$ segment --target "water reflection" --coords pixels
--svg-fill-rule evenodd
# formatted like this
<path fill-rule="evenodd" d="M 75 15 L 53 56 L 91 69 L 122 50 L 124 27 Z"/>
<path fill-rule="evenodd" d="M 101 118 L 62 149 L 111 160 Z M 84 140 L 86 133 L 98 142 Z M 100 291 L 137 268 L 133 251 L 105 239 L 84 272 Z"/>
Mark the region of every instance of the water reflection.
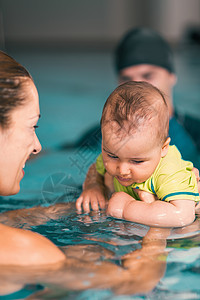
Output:
<path fill-rule="evenodd" d="M 47 236 L 59 245 L 66 255 L 66 261 L 62 265 L 47 266 L 42 268 L 10 267 L 2 266 L 0 277 L 0 295 L 7 294 L 26 288 L 28 284 L 29 286 L 44 287 L 27 299 L 45 299 L 49 296 L 53 299 L 61 299 L 66 298 L 70 295 L 80 295 L 85 291 L 90 291 L 94 290 L 109 293 L 109 299 L 114 299 L 115 295 L 140 295 L 149 294 L 158 284 L 161 279 L 165 274 L 169 250 L 167 243 L 172 245 L 172 241 L 179 243 L 188 240 L 187 237 L 192 237 L 195 242 L 199 243 L 199 222 L 198 218 L 194 223 L 187 227 L 174 229 L 166 228 L 151 228 L 128 222 L 116 220 L 107 217 L 105 212 L 95 213 L 93 212 L 88 215 L 77 215 L 75 210 L 74 203 L 64 203 L 49 207 L 34 207 L 30 209 L 25 209 L 7 212 L 1 215 L 0 221 L 5 224 L 17 227 L 30 228 Z M 92 299 L 92 294 L 86 299 Z M 100 298 L 103 299 L 103 293 Z"/>

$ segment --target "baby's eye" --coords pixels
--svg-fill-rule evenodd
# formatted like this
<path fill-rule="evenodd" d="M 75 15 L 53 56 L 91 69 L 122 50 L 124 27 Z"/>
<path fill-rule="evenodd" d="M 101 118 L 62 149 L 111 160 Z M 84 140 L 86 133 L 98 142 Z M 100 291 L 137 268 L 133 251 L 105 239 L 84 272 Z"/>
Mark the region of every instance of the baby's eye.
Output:
<path fill-rule="evenodd" d="M 136 164 L 141 164 L 145 161 L 141 160 L 132 160 L 131 163 Z"/>
<path fill-rule="evenodd" d="M 108 154 L 107 153 L 108 157 L 109 157 L 113 159 L 117 159 L 118 157 L 114 155 Z"/>

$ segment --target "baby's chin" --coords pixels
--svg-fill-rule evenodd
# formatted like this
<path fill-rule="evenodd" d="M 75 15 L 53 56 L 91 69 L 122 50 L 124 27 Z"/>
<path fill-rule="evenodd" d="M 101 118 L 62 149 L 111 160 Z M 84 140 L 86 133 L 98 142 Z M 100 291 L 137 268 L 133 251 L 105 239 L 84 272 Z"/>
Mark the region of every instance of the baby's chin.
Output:
<path fill-rule="evenodd" d="M 115 177 L 120 184 L 124 186 L 130 186 L 134 183 L 132 179 L 133 178 L 125 178 L 118 176 Z"/>
<path fill-rule="evenodd" d="M 139 184 L 144 182 L 149 178 L 142 180 L 135 179 L 137 180 L 135 180 L 131 178 L 126 180 L 125 178 L 121 178 L 120 176 L 115 176 L 115 177 L 119 183 L 123 186 L 127 187 L 132 185 L 135 184 Z"/>

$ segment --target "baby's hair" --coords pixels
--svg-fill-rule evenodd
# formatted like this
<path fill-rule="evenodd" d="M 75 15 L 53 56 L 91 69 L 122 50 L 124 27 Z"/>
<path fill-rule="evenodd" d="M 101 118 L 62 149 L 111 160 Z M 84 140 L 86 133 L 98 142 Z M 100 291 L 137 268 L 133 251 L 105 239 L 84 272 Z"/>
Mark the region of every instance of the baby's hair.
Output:
<path fill-rule="evenodd" d="M 164 96 L 162 92 L 157 88 L 150 84 L 146 82 L 139 82 L 131 81 L 123 84 L 117 87 L 111 94 L 108 98 L 104 106 L 101 119 L 101 127 L 111 122 L 117 123 L 118 127 L 118 131 L 123 131 L 127 134 L 131 135 L 135 131 L 140 129 L 140 126 L 143 126 L 147 124 L 147 122 L 152 120 L 156 123 L 157 138 L 160 144 L 164 142 L 168 136 L 169 124 L 169 116 L 167 104 Z M 126 127 L 126 132 L 124 131 Z"/>

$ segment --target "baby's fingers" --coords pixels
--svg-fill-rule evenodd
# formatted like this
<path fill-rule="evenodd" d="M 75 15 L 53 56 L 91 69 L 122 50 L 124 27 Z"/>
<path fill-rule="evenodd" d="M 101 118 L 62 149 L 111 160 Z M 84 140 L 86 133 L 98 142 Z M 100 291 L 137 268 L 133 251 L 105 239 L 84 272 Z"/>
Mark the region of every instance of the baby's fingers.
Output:
<path fill-rule="evenodd" d="M 105 209 L 105 197 L 104 199 L 103 195 L 98 195 L 97 197 L 92 199 L 91 202 L 91 207 L 93 211 L 98 211 L 100 209 Z"/>
<path fill-rule="evenodd" d="M 199 178 L 200 180 L 199 175 L 199 170 L 197 168 L 193 167 L 192 171 L 193 171 L 196 177 L 197 181 L 198 182 L 199 182 Z"/>
<path fill-rule="evenodd" d="M 83 196 L 81 195 L 76 201 L 76 208 L 78 211 L 82 211 L 82 210 Z"/>
<path fill-rule="evenodd" d="M 141 190 L 137 190 L 138 195 L 141 201 L 143 201 L 147 203 L 151 203 L 155 201 L 156 199 L 155 195 L 149 193 Z"/>
<path fill-rule="evenodd" d="M 199 180 L 197 184 L 199 195 L 200 193 L 200 181 Z"/>
<path fill-rule="evenodd" d="M 105 206 L 106 202 L 104 196 L 102 195 L 100 196 L 99 194 L 98 199 L 100 209 L 105 209 Z"/>
<path fill-rule="evenodd" d="M 93 211 L 98 211 L 99 210 L 99 206 L 98 199 L 97 198 L 93 198 L 91 201 L 91 207 Z"/>
<path fill-rule="evenodd" d="M 105 207 L 105 199 L 103 194 L 100 194 L 98 190 L 97 191 L 93 190 L 95 191 L 84 191 L 76 201 L 76 207 L 77 211 L 81 212 L 82 210 L 87 213 L 91 212 L 89 211 L 92 209 L 93 211 L 97 211 L 100 209 L 104 209 Z M 90 205 L 91 207 L 91 209 L 90 209 Z"/>
<path fill-rule="evenodd" d="M 85 196 L 83 200 L 83 204 L 82 204 L 84 212 L 87 213 L 91 212 L 90 211 L 90 197 L 89 196 Z"/>

